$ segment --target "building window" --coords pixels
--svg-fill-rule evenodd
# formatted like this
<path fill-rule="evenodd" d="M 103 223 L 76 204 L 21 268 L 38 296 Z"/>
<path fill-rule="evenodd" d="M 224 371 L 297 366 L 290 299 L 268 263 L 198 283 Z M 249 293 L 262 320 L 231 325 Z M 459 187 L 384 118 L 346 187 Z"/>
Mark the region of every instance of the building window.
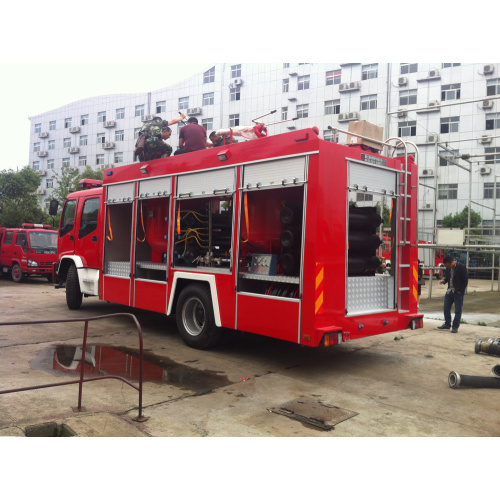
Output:
<path fill-rule="evenodd" d="M 339 134 L 337 133 L 335 133 L 335 135 L 333 130 L 324 130 L 323 133 L 323 138 L 325 141 L 338 143 L 339 139 Z"/>
<path fill-rule="evenodd" d="M 125 117 L 125 108 L 120 108 L 116 109 L 116 119 L 124 119 Z"/>
<path fill-rule="evenodd" d="M 356 201 L 365 202 L 369 201 L 373 201 L 373 194 L 371 194 L 363 192 L 357 192 L 356 195 Z"/>
<path fill-rule="evenodd" d="M 494 198 L 499 199 L 500 197 L 500 182 L 496 182 L 496 194 L 495 191 L 495 183 L 492 182 L 488 183 L 484 182 L 484 188 L 483 195 L 485 199 L 492 199 Z"/>
<path fill-rule="evenodd" d="M 500 78 L 498 79 L 492 79 L 487 81 L 487 96 L 491 96 L 493 95 L 500 94 Z"/>
<path fill-rule="evenodd" d="M 72 147 L 71 146 L 71 138 L 64 138 L 63 141 L 63 147 L 66 148 Z"/>
<path fill-rule="evenodd" d="M 485 164 L 491 164 L 500 163 L 500 147 L 487 147 L 489 148 L 485 148 L 485 154 L 487 154 Z"/>
<path fill-rule="evenodd" d="M 55 140 L 52 140 L 48 141 L 48 150 L 54 150 L 55 148 Z"/>
<path fill-rule="evenodd" d="M 229 126 L 232 127 L 239 126 L 240 122 L 239 114 L 231 114 L 233 115 L 229 115 Z"/>
<path fill-rule="evenodd" d="M 83 146 L 87 145 L 88 140 L 88 136 L 84 135 L 85 136 L 80 136 L 80 146 Z"/>
<path fill-rule="evenodd" d="M 442 101 L 460 99 L 460 90 L 461 84 L 451 84 L 447 85 L 442 85 L 441 88 L 441 99 Z"/>
<path fill-rule="evenodd" d="M 97 136 L 97 144 L 104 144 L 105 142 L 105 133 L 98 133 Z"/>
<path fill-rule="evenodd" d="M 39 161 L 34 161 L 33 164 L 33 169 L 34 171 L 38 171 L 39 169 Z"/>
<path fill-rule="evenodd" d="M 281 110 L 281 120 L 287 120 L 288 118 L 288 107 L 282 107 Z"/>
<path fill-rule="evenodd" d="M 54 168 L 54 159 L 51 159 L 47 161 L 47 167 L 49 170 L 53 170 Z"/>
<path fill-rule="evenodd" d="M 71 127 L 72 119 L 70 118 L 65 118 L 64 125 L 65 128 L 69 128 Z"/>
<path fill-rule="evenodd" d="M 35 124 L 34 133 L 40 133 L 41 131 L 41 124 L 39 123 L 40 124 Z"/>
<path fill-rule="evenodd" d="M 178 109 L 187 109 L 189 106 L 189 97 L 183 97 L 178 99 Z"/>
<path fill-rule="evenodd" d="M 114 163 L 122 163 L 123 161 L 123 153 L 121 152 L 115 152 L 114 157 Z"/>
<path fill-rule="evenodd" d="M 97 154 L 96 157 L 96 165 L 99 165 L 104 164 L 104 154 Z"/>
<path fill-rule="evenodd" d="M 300 118 L 307 118 L 308 116 L 308 104 L 304 104 L 302 105 L 297 105 L 297 117 Z"/>
<path fill-rule="evenodd" d="M 81 167 L 85 167 L 87 164 L 87 157 L 85 156 L 80 156 L 78 165 Z M 69 161 L 67 166 L 69 167 Z"/>
<path fill-rule="evenodd" d="M 104 111 L 98 113 L 98 122 L 100 122 L 101 123 L 106 121 L 106 112 Z"/>
<path fill-rule="evenodd" d="M 141 129 L 141 127 L 137 128 L 135 128 L 134 131 L 134 139 L 138 139 L 139 137 L 139 133 Z"/>
<path fill-rule="evenodd" d="M 332 114 L 339 114 L 340 112 L 340 100 L 333 100 L 329 101 L 325 101 L 324 113 L 325 115 Z"/>
<path fill-rule="evenodd" d="M 326 72 L 326 82 L 325 82 L 327 86 L 330 85 L 339 84 L 341 81 L 341 70 L 336 70 L 332 71 Z"/>
<path fill-rule="evenodd" d="M 237 65 L 235 65 L 231 66 L 231 78 L 234 78 L 241 77 L 241 64 Z"/>
<path fill-rule="evenodd" d="M 156 102 L 156 113 L 164 113 L 166 110 L 166 101 L 160 101 Z"/>
<path fill-rule="evenodd" d="M 418 71 L 418 63 L 401 63 L 400 66 L 400 74 L 403 74 L 414 73 Z"/>
<path fill-rule="evenodd" d="M 40 144 L 42 143 L 38 142 L 33 144 L 33 152 L 39 152 L 40 150 Z"/>
<path fill-rule="evenodd" d="M 285 69 L 290 67 L 290 63 L 283 63 L 283 68 L 285 68 Z"/>
<path fill-rule="evenodd" d="M 53 180 L 51 177 L 50 179 L 46 179 L 46 188 L 53 188 Z"/>
<path fill-rule="evenodd" d="M 205 72 L 203 76 L 203 83 L 209 83 L 214 82 L 215 78 L 215 66 Z"/>
<path fill-rule="evenodd" d="M 492 130 L 498 128 L 500 128 L 500 113 L 489 113 L 487 114 L 486 115 L 486 130 Z"/>
<path fill-rule="evenodd" d="M 118 130 L 120 131 L 115 131 L 115 141 L 124 141 L 124 131 L 122 130 Z"/>
<path fill-rule="evenodd" d="M 411 121 L 407 122 L 402 122 L 398 124 L 398 135 L 399 137 L 410 136 L 416 136 L 416 121 Z"/>
<path fill-rule="evenodd" d="M 364 80 L 373 79 L 378 77 L 378 64 L 373 64 L 369 65 L 363 65 L 362 68 L 362 80 Z"/>
<path fill-rule="evenodd" d="M 230 100 L 232 101 L 236 101 L 240 100 L 240 87 L 234 87 L 230 89 Z"/>
<path fill-rule="evenodd" d="M 441 127 L 440 132 L 444 134 L 447 133 L 458 132 L 459 130 L 459 117 L 449 117 L 447 118 L 441 118 Z"/>
<path fill-rule="evenodd" d="M 458 66 L 462 65 L 459 63 L 443 63 L 442 66 L 442 68 L 446 68 Z"/>
<path fill-rule="evenodd" d="M 144 105 L 136 105 L 135 108 L 135 116 L 142 116 L 144 115 L 145 107 Z"/>
<path fill-rule="evenodd" d="M 400 106 L 405 106 L 415 104 L 417 103 L 417 91 L 416 89 L 414 90 L 408 90 L 400 91 L 400 95 L 399 102 Z"/>
<path fill-rule="evenodd" d="M 213 129 L 213 120 L 212 118 L 208 118 L 206 119 L 202 119 L 201 125 L 208 131 L 212 131 Z"/>
<path fill-rule="evenodd" d="M 49 130 L 55 130 L 56 128 L 56 121 L 50 121 L 49 124 Z"/>
<path fill-rule="evenodd" d="M 457 199 L 458 188 L 458 184 L 439 184 L 438 187 L 438 199 Z"/>
<path fill-rule="evenodd" d="M 65 168 L 70 166 L 70 158 L 63 158 L 62 163 L 62 167 Z"/>
<path fill-rule="evenodd" d="M 304 75 L 306 76 L 302 76 L 298 77 L 298 90 L 304 90 L 309 89 L 310 81 L 310 75 Z"/>
<path fill-rule="evenodd" d="M 373 95 L 361 96 L 361 110 L 365 110 L 376 109 L 377 107 L 377 94 Z"/>
<path fill-rule="evenodd" d="M 439 154 L 439 165 L 442 166 L 448 166 L 448 161 L 450 160 L 454 160 L 457 155 L 458 157 L 459 150 L 455 150 L 451 151 L 440 151 Z"/>
<path fill-rule="evenodd" d="M 283 79 L 282 86 L 282 92 L 285 93 L 289 91 L 289 79 Z"/>
<path fill-rule="evenodd" d="M 81 115 L 81 119 L 80 121 L 81 125 L 85 125 L 88 124 L 88 119 L 89 121 L 88 114 L 86 115 Z"/>
<path fill-rule="evenodd" d="M 214 103 L 214 94 L 212 91 L 211 93 L 207 93 L 203 94 L 203 98 L 202 105 L 204 106 L 209 105 L 213 105 Z"/>

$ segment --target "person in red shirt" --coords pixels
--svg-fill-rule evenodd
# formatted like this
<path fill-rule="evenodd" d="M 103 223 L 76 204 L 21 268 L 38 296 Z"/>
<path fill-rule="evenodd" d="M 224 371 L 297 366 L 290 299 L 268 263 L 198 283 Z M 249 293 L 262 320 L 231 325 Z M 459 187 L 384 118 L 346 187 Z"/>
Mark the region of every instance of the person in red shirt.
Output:
<path fill-rule="evenodd" d="M 189 117 L 187 125 L 181 128 L 179 136 L 179 150 L 175 154 L 187 153 L 206 149 L 207 145 L 206 130 L 203 126 L 199 125 L 196 117 Z"/>

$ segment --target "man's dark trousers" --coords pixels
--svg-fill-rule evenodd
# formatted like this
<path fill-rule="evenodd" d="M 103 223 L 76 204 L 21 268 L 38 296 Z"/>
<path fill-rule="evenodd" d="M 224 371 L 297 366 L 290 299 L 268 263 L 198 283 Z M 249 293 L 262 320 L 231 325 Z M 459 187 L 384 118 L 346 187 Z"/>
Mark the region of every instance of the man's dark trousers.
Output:
<path fill-rule="evenodd" d="M 445 294 L 444 301 L 444 319 L 445 325 L 449 326 L 451 325 L 453 329 L 458 329 L 460 325 L 464 297 L 464 293 L 451 292 Z M 455 314 L 453 324 L 451 322 L 451 308 L 454 303 L 455 305 Z"/>

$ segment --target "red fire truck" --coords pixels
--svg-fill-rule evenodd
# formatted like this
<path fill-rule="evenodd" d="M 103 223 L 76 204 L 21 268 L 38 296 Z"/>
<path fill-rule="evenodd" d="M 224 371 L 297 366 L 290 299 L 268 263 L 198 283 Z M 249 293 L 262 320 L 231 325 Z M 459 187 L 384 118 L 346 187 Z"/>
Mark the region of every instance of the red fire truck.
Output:
<path fill-rule="evenodd" d="M 0 269 L 5 274 L 10 274 L 14 282 L 21 282 L 27 276 L 46 276 L 49 282 L 53 282 L 53 272 L 54 264 L 58 261 L 57 246 L 58 233 L 49 225 L 24 223 L 20 228 L 0 228 Z"/>
<path fill-rule="evenodd" d="M 385 157 L 360 145 L 346 146 L 321 140 L 312 128 L 106 170 L 102 188 L 88 182 L 90 189 L 69 194 L 64 206 L 59 231 L 58 287 L 65 286 L 68 308 L 79 309 L 83 296 L 97 296 L 102 300 L 175 316 L 180 335 L 189 346 L 204 349 L 217 344 L 224 330 L 241 330 L 310 346 L 327 346 L 362 337 L 422 326 L 422 315 L 417 313 L 416 190 L 417 168 L 411 157 Z M 378 273 L 381 220 L 374 205 L 382 199 L 391 203 L 390 273 Z M 349 203 L 359 192 L 372 194 L 373 202 L 367 206 L 350 208 Z"/>

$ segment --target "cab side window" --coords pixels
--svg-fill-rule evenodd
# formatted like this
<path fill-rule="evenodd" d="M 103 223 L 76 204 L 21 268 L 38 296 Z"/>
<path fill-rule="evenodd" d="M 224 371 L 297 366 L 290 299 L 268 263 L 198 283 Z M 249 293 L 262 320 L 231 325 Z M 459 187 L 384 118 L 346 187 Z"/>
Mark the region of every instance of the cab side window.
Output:
<path fill-rule="evenodd" d="M 27 252 L 27 235 L 24 233 L 18 233 L 16 237 L 16 245 L 18 245 L 22 247 L 23 251 Z"/>
<path fill-rule="evenodd" d="M 99 209 L 100 199 L 98 198 L 92 198 L 86 200 L 83 208 L 80 223 L 80 227 L 78 237 L 80 239 L 92 233 L 97 229 L 97 225 Z"/>
<path fill-rule="evenodd" d="M 76 200 L 70 200 L 65 203 L 61 219 L 60 226 L 60 237 L 65 235 L 72 231 L 74 227 L 74 223 L 76 208 Z"/>
<path fill-rule="evenodd" d="M 5 235 L 4 242 L 4 244 L 12 244 L 13 240 L 14 232 L 12 231 L 7 231 Z"/>

